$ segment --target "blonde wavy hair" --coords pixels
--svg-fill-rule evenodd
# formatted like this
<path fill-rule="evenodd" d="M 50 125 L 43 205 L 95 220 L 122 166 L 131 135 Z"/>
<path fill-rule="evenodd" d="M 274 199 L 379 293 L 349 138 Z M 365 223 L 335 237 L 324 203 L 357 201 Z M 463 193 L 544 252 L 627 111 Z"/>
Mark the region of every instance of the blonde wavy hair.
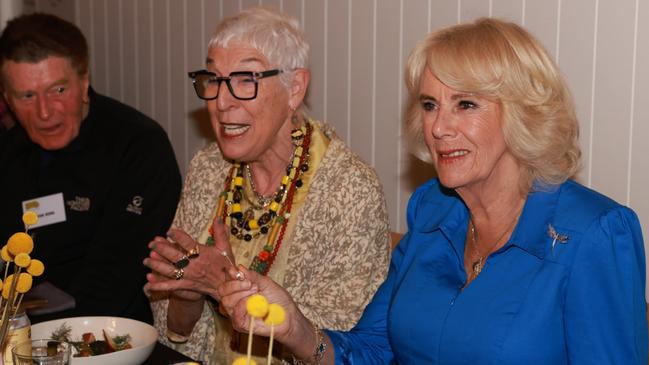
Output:
<path fill-rule="evenodd" d="M 471 23 L 456 25 L 433 32 L 417 45 L 408 58 L 405 77 L 409 93 L 405 130 L 413 154 L 424 161 L 431 162 L 431 157 L 423 138 L 422 125 L 422 110 L 419 100 L 420 82 L 427 67 L 443 83 L 453 89 L 464 92 L 475 93 L 496 100 L 501 104 L 504 140 L 509 150 L 522 166 L 521 189 L 528 191 L 535 182 L 547 186 L 558 185 L 574 175 L 580 168 L 579 127 L 570 93 L 558 69 L 546 51 L 532 35 L 516 24 L 490 18 L 482 18 Z"/>

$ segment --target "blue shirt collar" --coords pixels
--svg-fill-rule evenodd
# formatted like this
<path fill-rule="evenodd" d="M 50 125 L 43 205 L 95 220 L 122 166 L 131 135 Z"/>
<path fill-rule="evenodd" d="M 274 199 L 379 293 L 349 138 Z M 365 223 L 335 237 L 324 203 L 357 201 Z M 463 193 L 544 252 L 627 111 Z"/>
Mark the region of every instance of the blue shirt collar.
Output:
<path fill-rule="evenodd" d="M 468 210 L 459 196 L 453 190 L 442 187 L 438 181 L 434 181 L 423 195 L 419 203 L 418 210 L 436 212 L 432 214 L 420 214 L 423 219 L 413 222 L 412 229 L 424 233 L 440 230 L 449 241 L 458 255 L 463 256 L 468 220 Z M 512 246 L 516 246 L 529 253 L 541 259 L 545 257 L 547 252 L 549 239 L 548 230 L 550 224 L 554 218 L 560 187 L 548 188 L 540 188 L 536 184 L 533 192 L 529 193 L 520 217 L 508 243 L 502 249 Z"/>

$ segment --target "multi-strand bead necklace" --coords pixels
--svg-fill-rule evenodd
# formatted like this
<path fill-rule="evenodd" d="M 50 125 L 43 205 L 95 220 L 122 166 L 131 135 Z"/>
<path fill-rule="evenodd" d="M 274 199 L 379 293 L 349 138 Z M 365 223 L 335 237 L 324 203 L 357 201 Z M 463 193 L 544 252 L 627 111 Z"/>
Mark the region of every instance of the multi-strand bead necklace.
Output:
<path fill-rule="evenodd" d="M 244 167 L 247 171 L 246 177 L 254 191 L 254 184 L 249 170 L 249 166 L 238 163 L 233 164 L 226 179 L 224 191 L 220 193 L 216 216 L 222 218 L 226 225 L 230 227 L 230 234 L 240 240 L 249 241 L 262 235 L 267 235 L 266 242 L 262 249 L 253 259 L 250 268 L 264 275 L 268 273 L 280 248 L 288 222 L 296 189 L 302 186 L 302 174 L 308 170 L 309 149 L 313 127 L 307 122 L 305 125 L 291 132 L 292 141 L 295 147 L 292 158 L 287 167 L 286 174 L 282 178 L 280 186 L 270 199 L 255 192 L 258 199 L 258 204 L 252 203 L 250 208 L 242 212 L 241 201 L 244 195 L 243 187 L 244 183 Z M 210 236 L 206 244 L 213 244 L 213 240 Z"/>

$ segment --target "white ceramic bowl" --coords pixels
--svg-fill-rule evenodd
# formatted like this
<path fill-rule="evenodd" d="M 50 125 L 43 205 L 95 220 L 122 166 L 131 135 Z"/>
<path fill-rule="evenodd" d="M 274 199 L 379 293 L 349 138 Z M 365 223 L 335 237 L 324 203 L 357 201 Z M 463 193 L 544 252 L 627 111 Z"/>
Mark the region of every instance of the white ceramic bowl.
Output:
<path fill-rule="evenodd" d="M 79 342 L 83 333 L 92 332 L 98 340 L 103 339 L 102 330 L 106 330 L 110 336 L 130 334 L 132 340 L 131 344 L 133 348 L 106 354 L 89 357 L 73 357 L 70 365 L 139 365 L 147 359 L 155 347 L 158 335 L 157 330 L 149 324 L 131 319 L 118 317 L 75 317 L 55 320 L 34 324 L 31 328 L 32 339 L 40 339 L 51 338 L 51 334 L 65 322 L 71 329 L 70 340 Z"/>

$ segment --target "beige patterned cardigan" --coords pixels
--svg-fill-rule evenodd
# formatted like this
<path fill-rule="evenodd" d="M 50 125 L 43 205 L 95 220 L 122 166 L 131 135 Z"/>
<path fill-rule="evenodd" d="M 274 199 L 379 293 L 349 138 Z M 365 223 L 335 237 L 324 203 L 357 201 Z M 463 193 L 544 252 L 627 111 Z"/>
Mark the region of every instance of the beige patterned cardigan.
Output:
<path fill-rule="evenodd" d="M 350 329 L 357 321 L 376 290 L 385 278 L 389 262 L 390 242 L 388 219 L 383 191 L 375 171 L 360 160 L 334 133 L 332 128 L 324 123 L 319 126 L 331 140 L 321 163 L 313 179 L 306 199 L 299 213 L 293 235 L 293 242 L 290 247 L 284 285 L 303 313 L 319 327 L 340 330 Z M 197 153 L 191 162 L 174 222 L 174 226 L 182 229 L 196 239 L 212 218 L 213 210 L 231 164 L 223 159 L 218 146 L 214 143 Z M 211 363 L 214 339 L 213 311 L 206 304 L 202 315 L 195 326 L 188 343 L 181 345 L 171 344 L 166 337 L 167 299 L 152 301 L 156 329 L 160 330 L 160 341 L 207 365 Z"/>

